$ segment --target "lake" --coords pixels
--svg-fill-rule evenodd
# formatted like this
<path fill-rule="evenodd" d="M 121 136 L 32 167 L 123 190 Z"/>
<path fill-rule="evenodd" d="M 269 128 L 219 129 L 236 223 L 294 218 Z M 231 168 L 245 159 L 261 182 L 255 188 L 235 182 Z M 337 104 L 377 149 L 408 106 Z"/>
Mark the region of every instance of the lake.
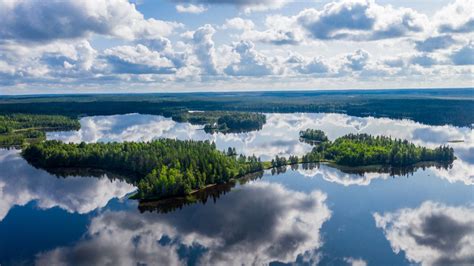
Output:
<path fill-rule="evenodd" d="M 302 155 L 311 150 L 311 146 L 299 141 L 299 131 L 308 128 L 323 129 L 331 140 L 349 133 L 366 133 L 406 139 L 416 144 L 431 147 L 448 144 L 454 148 L 457 159 L 450 168 L 432 167 L 414 169 L 405 175 L 392 175 L 388 173 L 353 173 L 334 168 L 325 164 L 293 167 L 272 171 L 204 191 L 199 196 L 195 202 L 178 200 L 144 206 L 126 196 L 136 191 L 132 185 L 107 173 L 91 176 L 74 176 L 58 177 L 33 167 L 20 157 L 18 150 L 0 150 L 0 265 L 27 264 L 49 265 L 53 264 L 114 265 L 148 264 L 167 265 L 181 264 L 196 265 L 261 264 L 385 265 L 432 264 L 474 264 L 474 131 L 468 127 L 432 126 L 411 121 L 369 117 L 363 118 L 331 113 L 296 113 L 292 114 L 267 114 L 267 122 L 261 131 L 236 134 L 206 134 L 200 126 L 176 122 L 161 116 L 135 114 L 86 117 L 81 119 L 81 130 L 71 132 L 49 132 L 47 138 L 70 142 L 147 141 L 158 138 L 170 138 L 214 141 L 220 150 L 235 147 L 238 153 L 260 156 L 265 161 L 275 156 Z"/>

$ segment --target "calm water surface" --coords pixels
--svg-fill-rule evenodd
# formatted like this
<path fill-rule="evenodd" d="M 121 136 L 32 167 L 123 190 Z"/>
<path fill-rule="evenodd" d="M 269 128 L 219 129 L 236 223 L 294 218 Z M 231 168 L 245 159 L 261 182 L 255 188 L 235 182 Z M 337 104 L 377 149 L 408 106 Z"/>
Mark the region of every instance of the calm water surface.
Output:
<path fill-rule="evenodd" d="M 209 140 L 216 142 L 218 148 L 236 147 L 238 152 L 268 159 L 276 155 L 303 154 L 312 149 L 309 145 L 299 142 L 298 131 L 310 127 L 324 130 L 331 140 L 348 133 L 361 132 L 407 139 L 417 144 L 433 147 L 454 140 L 464 140 L 460 143 L 450 143 L 458 158 L 450 169 L 434 168 L 419 169 L 407 176 L 392 176 L 382 173 L 349 174 L 323 164 L 315 167 L 288 168 L 279 174 L 266 171 L 263 176 L 251 179 L 244 184 L 233 184 L 201 194 L 205 202 L 184 205 L 177 203 L 145 207 L 139 206 L 137 201 L 127 200 L 127 195 L 135 190 L 132 185 L 103 173 L 100 177 L 69 176 L 59 178 L 42 170 L 33 168 L 20 157 L 18 150 L 0 150 L 0 265 L 33 264 L 45 265 L 58 264 L 161 265 L 188 264 L 192 265 L 267 264 L 282 264 L 286 263 L 336 265 L 474 264 L 474 137 L 472 129 L 447 126 L 429 126 L 406 120 L 360 118 L 337 114 L 268 114 L 266 124 L 261 131 L 238 134 L 207 134 L 197 126 L 177 122 L 158 116 L 130 114 L 126 115 L 87 117 L 81 119 L 81 131 L 48 133 L 48 138 L 69 142 L 146 141 L 158 138 Z"/>

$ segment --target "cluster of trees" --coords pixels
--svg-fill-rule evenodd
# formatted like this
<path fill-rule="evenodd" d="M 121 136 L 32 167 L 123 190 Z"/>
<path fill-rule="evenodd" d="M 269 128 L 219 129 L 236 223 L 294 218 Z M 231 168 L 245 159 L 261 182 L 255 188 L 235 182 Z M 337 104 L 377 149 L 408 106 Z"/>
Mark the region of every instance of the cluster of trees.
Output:
<path fill-rule="evenodd" d="M 215 121 L 206 124 L 204 128 L 206 132 L 212 132 L 235 133 L 252 131 L 256 130 L 260 130 L 266 122 L 266 115 L 259 113 L 235 112 L 226 112 Z"/>
<path fill-rule="evenodd" d="M 327 141 L 319 143 L 315 146 L 311 152 L 302 157 L 302 162 L 315 162 L 325 160 L 333 161 L 339 165 L 354 166 L 361 166 L 378 164 L 396 166 L 406 166 L 415 164 L 421 162 L 433 161 L 445 163 L 451 163 L 455 158 L 453 149 L 447 146 L 441 146 L 434 149 L 429 149 L 425 147 L 421 147 L 407 141 L 408 140 L 394 139 L 383 136 L 373 136 L 366 134 L 351 134 L 338 138 L 333 142 Z"/>
<path fill-rule="evenodd" d="M 288 165 L 288 162 L 286 158 L 284 157 L 280 157 L 277 155 L 273 160 L 272 158 L 271 164 L 272 168 L 276 168 Z"/>
<path fill-rule="evenodd" d="M 23 114 L 10 114 L 6 115 L 0 115 L 0 146 L 4 147 L 15 146 L 21 146 L 26 143 L 37 142 L 41 141 L 45 139 L 45 132 L 59 130 L 76 130 L 80 128 L 80 124 L 78 120 L 70 117 L 57 115 L 45 115 Z"/>
<path fill-rule="evenodd" d="M 172 111 L 170 110 L 162 114 L 162 115 L 171 117 L 175 122 L 188 122 L 195 125 L 205 125 L 204 130 L 208 133 L 218 132 L 227 133 L 234 133 L 247 132 L 261 129 L 266 122 L 266 116 L 260 113 L 229 111 L 195 111 L 191 112 L 184 110 L 178 110 Z"/>
<path fill-rule="evenodd" d="M 303 131 L 300 131 L 299 134 L 300 138 L 301 138 L 312 141 L 320 142 L 324 142 L 328 141 L 328 139 L 326 135 L 323 131 L 315 129 L 307 129 Z"/>
<path fill-rule="evenodd" d="M 165 139 L 142 143 L 129 142 L 121 143 L 92 143 L 68 144 L 57 141 L 47 141 L 31 145 L 25 148 L 22 153 L 25 159 L 35 166 L 46 168 L 71 167 L 93 168 L 134 174 L 137 178 L 138 198 L 156 198 L 188 194 L 193 190 L 202 188 L 210 184 L 223 183 L 232 178 L 263 170 L 263 163 L 254 156 L 236 156 L 233 152 L 230 156 L 217 150 L 214 143 L 193 141 L 184 141 Z"/>

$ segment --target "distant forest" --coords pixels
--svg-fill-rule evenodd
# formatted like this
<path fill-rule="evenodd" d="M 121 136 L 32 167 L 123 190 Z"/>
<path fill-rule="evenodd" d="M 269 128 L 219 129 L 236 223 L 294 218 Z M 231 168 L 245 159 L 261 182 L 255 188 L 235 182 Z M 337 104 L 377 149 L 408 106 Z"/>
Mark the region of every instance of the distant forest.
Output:
<path fill-rule="evenodd" d="M 189 110 L 212 111 L 278 112 L 290 113 L 295 112 L 326 112 L 345 113 L 349 115 L 362 117 L 369 116 L 399 119 L 409 119 L 431 125 L 441 125 L 448 124 L 456 126 L 472 127 L 474 123 L 474 90 L 469 89 L 461 90 L 423 90 L 371 91 L 317 92 L 266 92 L 244 93 L 204 93 L 168 94 L 95 95 L 49 96 L 0 97 L 0 114 L 22 113 L 45 114 L 56 114 L 74 117 L 89 115 L 107 115 L 131 113 L 153 114 L 162 115 L 179 120 Z"/>

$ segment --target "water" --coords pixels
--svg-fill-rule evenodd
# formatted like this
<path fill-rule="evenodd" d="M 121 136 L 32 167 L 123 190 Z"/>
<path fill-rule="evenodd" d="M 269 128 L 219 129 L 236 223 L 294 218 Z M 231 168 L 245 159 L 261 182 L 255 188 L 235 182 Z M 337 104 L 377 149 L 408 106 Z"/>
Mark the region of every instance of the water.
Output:
<path fill-rule="evenodd" d="M 157 116 L 132 114 L 127 115 L 87 117 L 81 120 L 82 130 L 75 132 L 48 133 L 48 138 L 69 142 L 124 141 L 145 141 L 162 137 L 215 141 L 219 150 L 234 146 L 239 153 L 252 154 L 268 159 L 276 155 L 303 154 L 312 148 L 298 141 L 298 131 L 309 127 L 323 129 L 331 140 L 351 132 L 360 132 L 404 138 L 421 145 L 432 147 L 454 140 L 463 140 L 463 143 L 450 143 L 458 158 L 450 169 L 436 168 L 419 169 L 407 176 L 392 176 L 383 173 L 349 174 L 323 164 L 312 168 L 287 169 L 284 173 L 276 174 L 266 171 L 262 177 L 254 177 L 241 184 L 230 184 L 201 193 L 198 202 L 183 204 L 176 202 L 153 206 L 139 206 L 138 201 L 126 200 L 126 195 L 134 191 L 135 187 L 103 173 L 97 177 L 73 177 L 59 178 L 27 164 L 16 150 L 0 150 L 0 265 L 21 263 L 47 265 L 64 263 L 93 265 L 97 264 L 128 265 L 142 263 L 154 265 L 185 264 L 276 264 L 285 263 L 338 265 L 364 263 L 371 265 L 446 264 L 474 263 L 474 138 L 472 129 L 447 126 L 429 126 L 406 120 L 360 118 L 337 114 L 267 114 L 267 123 L 261 131 L 238 134 L 207 134 L 198 127 Z"/>

